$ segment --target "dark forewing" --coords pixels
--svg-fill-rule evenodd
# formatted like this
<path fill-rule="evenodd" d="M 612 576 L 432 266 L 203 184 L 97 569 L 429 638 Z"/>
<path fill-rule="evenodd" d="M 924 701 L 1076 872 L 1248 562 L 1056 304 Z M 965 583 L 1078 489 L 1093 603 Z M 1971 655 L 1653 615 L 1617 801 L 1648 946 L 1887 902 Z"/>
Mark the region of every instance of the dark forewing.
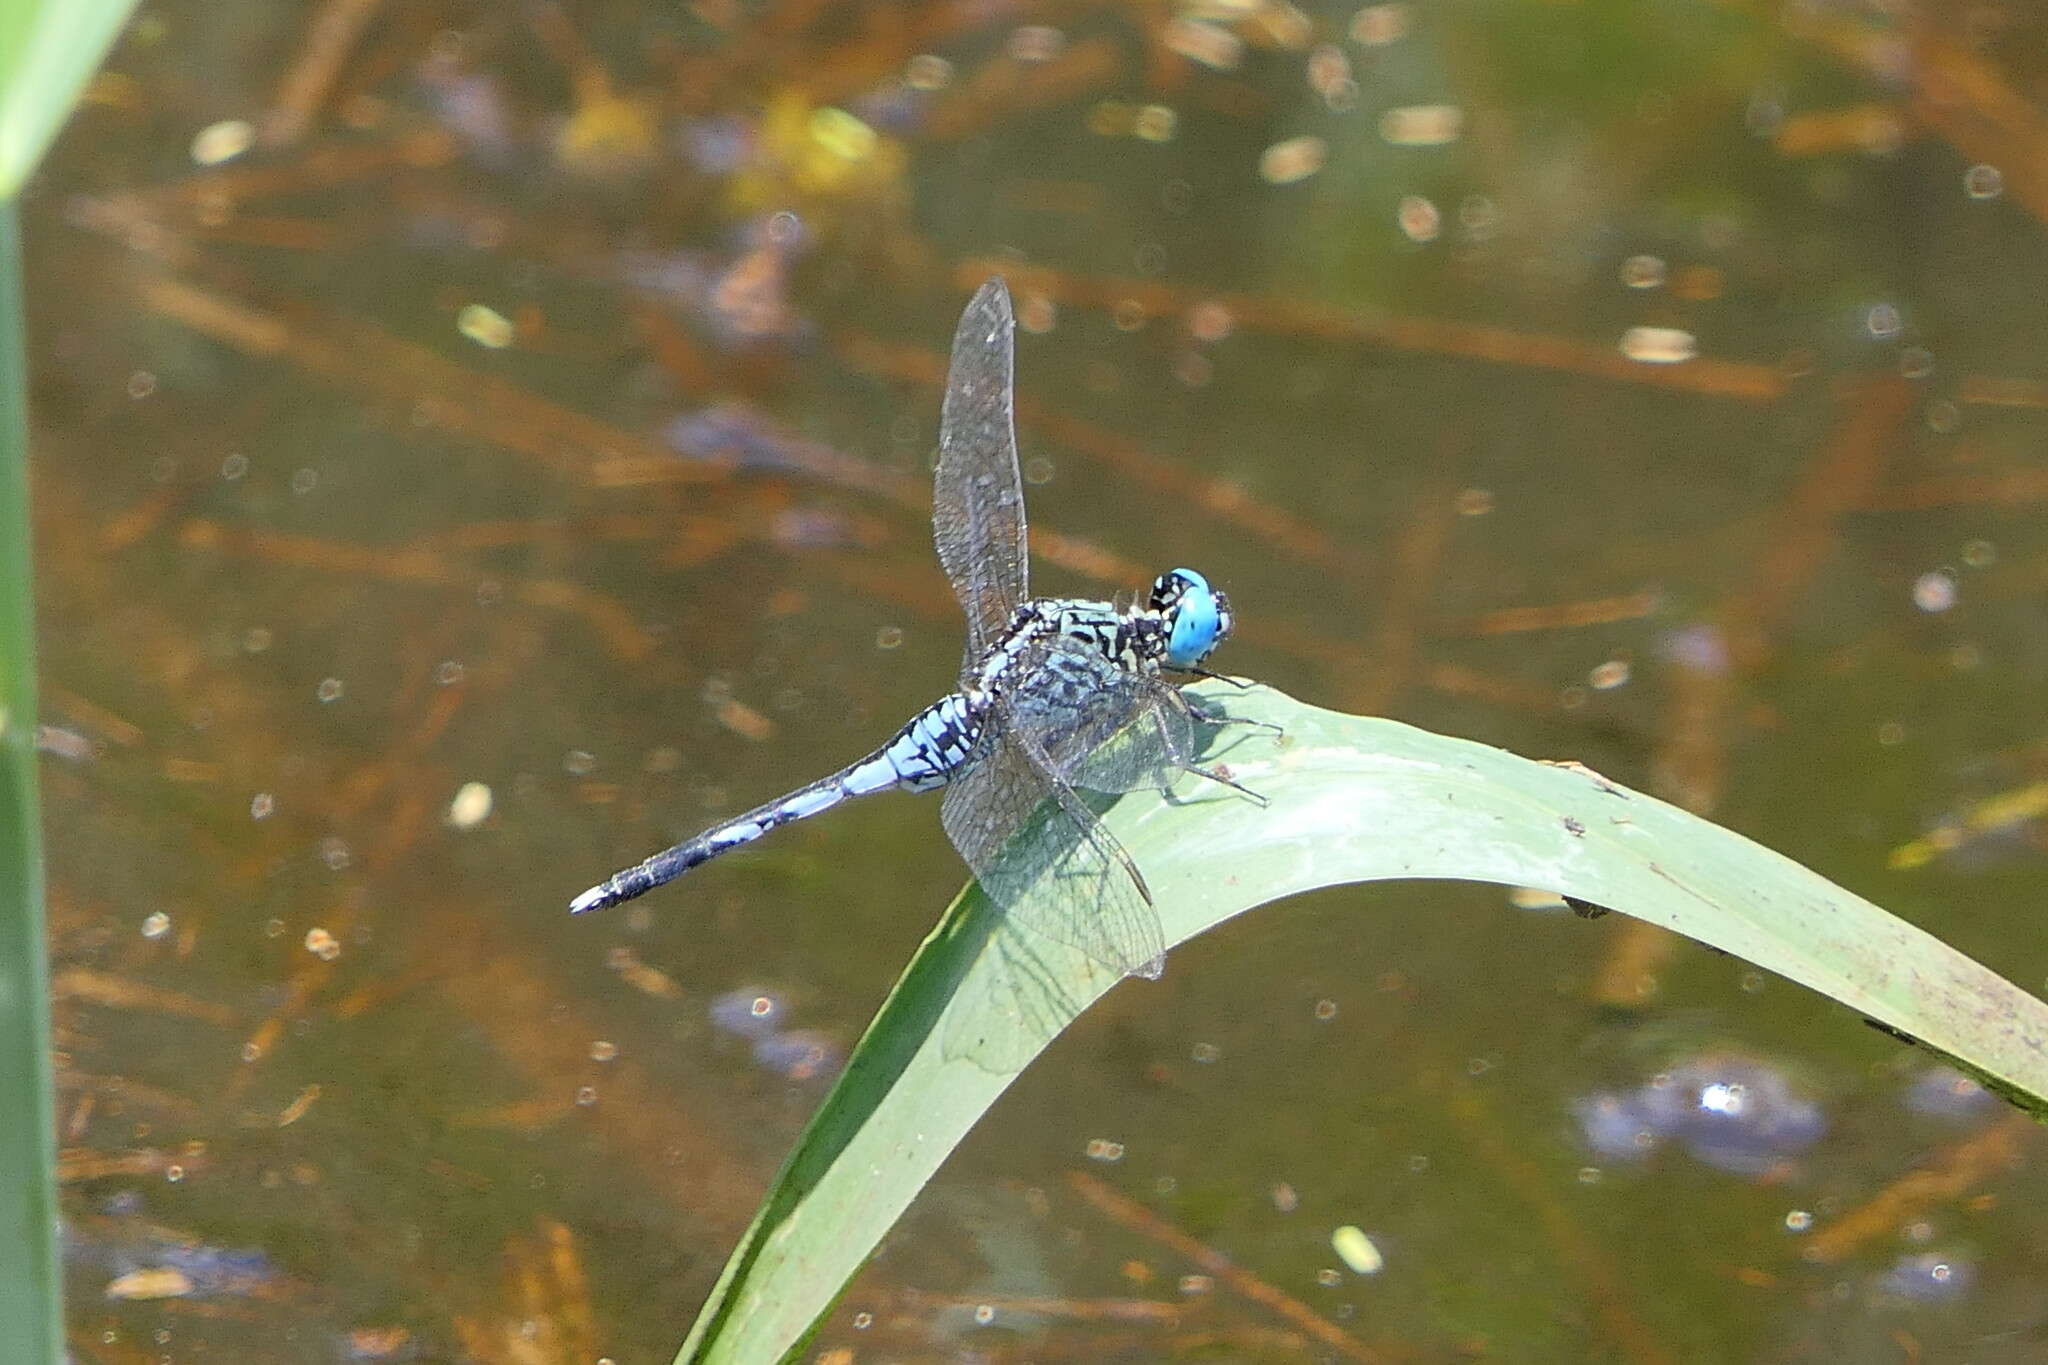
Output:
<path fill-rule="evenodd" d="M 1149 897 L 1128 854 L 1065 781 L 1054 775 L 1049 759 L 999 715 L 989 719 L 971 763 L 947 787 L 941 813 L 946 832 L 990 898 L 1011 923 L 1078 950 L 1117 974 L 1157 975 L 1164 950 L 1161 927 Z"/>
<path fill-rule="evenodd" d="M 963 313 L 954 338 L 943 406 L 934 500 L 934 529 L 939 558 L 966 613 L 968 625 L 965 669 L 972 669 L 1005 629 L 1017 607 L 1027 599 L 1026 528 L 1013 418 L 1013 323 L 1010 296 L 1001 278 L 984 282 Z"/>

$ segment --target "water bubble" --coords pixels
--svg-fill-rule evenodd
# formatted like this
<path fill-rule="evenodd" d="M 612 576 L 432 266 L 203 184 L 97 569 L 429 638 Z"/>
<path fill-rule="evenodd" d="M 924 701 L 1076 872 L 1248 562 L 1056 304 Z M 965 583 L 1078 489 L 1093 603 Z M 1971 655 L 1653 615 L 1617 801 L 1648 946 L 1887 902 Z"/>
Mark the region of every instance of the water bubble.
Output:
<path fill-rule="evenodd" d="M 326 677 L 316 686 L 316 698 L 323 703 L 330 703 L 340 699 L 344 695 L 345 686 L 342 680 L 334 677 Z"/>
<path fill-rule="evenodd" d="M 1967 195 L 1973 200 L 1984 200 L 1998 197 L 2003 191 L 2003 174 L 1994 166 L 1980 163 L 1972 166 L 1965 172 L 1964 185 Z"/>
<path fill-rule="evenodd" d="M 1588 681 L 1595 690 L 1610 690 L 1623 686 L 1631 679 L 1631 665 L 1625 660 L 1616 659 L 1601 663 L 1589 672 Z"/>
<path fill-rule="evenodd" d="M 241 479 L 248 471 L 250 464 L 248 457 L 244 454 L 237 452 L 230 454 L 223 459 L 220 469 L 221 477 L 226 480 L 233 481 Z"/>
<path fill-rule="evenodd" d="M 1062 30 L 1046 25 L 1026 25 L 1013 30 L 1006 45 L 1008 54 L 1013 60 L 1036 63 L 1048 61 L 1058 56 L 1065 48 L 1066 38 Z"/>
<path fill-rule="evenodd" d="M 159 911 L 150 914 L 143 919 L 141 926 L 142 937 L 152 940 L 162 938 L 171 928 L 171 918 L 167 913 Z"/>
<path fill-rule="evenodd" d="M 1897 336 L 1903 329 L 1903 320 L 1897 307 L 1889 303 L 1878 303 L 1869 309 L 1865 318 L 1865 328 L 1873 338 L 1882 340 Z"/>
<path fill-rule="evenodd" d="M 1924 574 L 1915 580 L 1912 589 L 1912 600 L 1920 610 L 1930 613 L 1946 612 L 1956 604 L 1957 588 L 1955 577 L 1944 568 Z"/>
<path fill-rule="evenodd" d="M 1178 117 L 1174 109 L 1166 105 L 1152 104 L 1143 106 L 1136 110 L 1131 121 L 1131 132 L 1137 139 L 1157 144 L 1171 141 L 1176 134 Z"/>
<path fill-rule="evenodd" d="M 616 1044 L 607 1040 L 594 1040 L 590 1045 L 588 1054 L 591 1060 L 601 1063 L 607 1063 L 616 1059 L 619 1054 L 619 1050 Z"/>
<path fill-rule="evenodd" d="M 1242 60 L 1244 45 L 1242 40 L 1228 29 L 1190 17 L 1176 17 L 1166 26 L 1164 41 L 1169 50 L 1211 69 L 1225 71 L 1235 69 Z"/>
<path fill-rule="evenodd" d="M 1088 1159 L 1105 1163 L 1113 1163 L 1119 1161 L 1124 1157 L 1126 1150 L 1124 1144 L 1105 1138 L 1089 1139 L 1084 1148 L 1084 1153 Z"/>
<path fill-rule="evenodd" d="M 1397 107 L 1383 112 L 1379 124 L 1380 135 L 1390 145 L 1404 147 L 1434 147 L 1453 143 L 1461 137 L 1464 114 L 1460 106 L 1439 104 Z"/>
<path fill-rule="evenodd" d="M 158 384 L 157 378 L 151 371 L 139 370 L 132 373 L 127 380 L 125 388 L 129 397 L 138 400 L 148 397 L 155 392 Z"/>
<path fill-rule="evenodd" d="M 1675 364 L 1693 359 L 1697 354 L 1697 341 L 1693 334 L 1683 329 L 1641 326 L 1628 329 L 1619 344 L 1620 353 L 1633 361 L 1650 364 Z"/>
<path fill-rule="evenodd" d="M 268 818 L 273 812 L 275 808 L 275 800 L 272 793 L 257 793 L 252 799 L 250 806 L 250 812 L 252 819 L 261 820 Z"/>
<path fill-rule="evenodd" d="M 1667 275 L 1666 263 L 1655 255 L 1639 254 L 1628 257 L 1620 267 L 1620 280 L 1627 287 L 1641 290 L 1659 287 L 1665 282 Z"/>
<path fill-rule="evenodd" d="M 1296 183 L 1314 175 L 1324 166 L 1327 156 L 1327 144 L 1322 138 L 1305 135 L 1274 144 L 1262 153 L 1259 162 L 1259 175 L 1270 184 L 1280 185 Z"/>
<path fill-rule="evenodd" d="M 1367 6 L 1354 15 L 1349 28 L 1349 37 L 1362 46 L 1383 46 L 1399 40 L 1409 31 L 1411 20 L 1411 6 L 1400 3 L 1386 3 Z"/>
<path fill-rule="evenodd" d="M 1441 214 L 1433 202 L 1423 196 L 1409 195 L 1400 201 L 1397 211 L 1397 222 L 1404 235 L 1417 244 L 1425 244 L 1435 240 L 1441 233 Z"/>
<path fill-rule="evenodd" d="M 953 66 L 946 58 L 932 54 L 918 54 L 910 59 L 906 66 L 905 83 L 915 90 L 932 91 L 943 89 L 951 83 L 953 76 Z"/>

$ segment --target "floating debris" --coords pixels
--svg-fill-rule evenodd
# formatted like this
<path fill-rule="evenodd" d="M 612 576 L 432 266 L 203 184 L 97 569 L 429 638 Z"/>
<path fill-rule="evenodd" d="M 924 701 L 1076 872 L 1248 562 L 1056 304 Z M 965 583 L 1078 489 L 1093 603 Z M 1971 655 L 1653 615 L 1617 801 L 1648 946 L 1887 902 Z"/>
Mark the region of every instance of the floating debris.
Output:
<path fill-rule="evenodd" d="M 195 135 L 190 147 L 191 159 L 200 166 L 214 166 L 239 157 L 253 145 L 255 138 L 255 127 L 247 120 L 229 120 L 210 125 Z"/>
<path fill-rule="evenodd" d="M 480 304 L 470 304 L 461 309 L 457 318 L 457 330 L 466 338 L 489 349 L 504 349 L 513 343 L 515 332 L 512 322 L 491 308 Z"/>
<path fill-rule="evenodd" d="M 1347 1225 L 1336 1228 L 1331 1237 L 1331 1247 L 1355 1275 L 1370 1276 L 1378 1274 L 1385 1266 L 1384 1256 L 1366 1233 L 1356 1226 Z"/>
<path fill-rule="evenodd" d="M 444 820 L 450 827 L 462 830 L 472 829 L 488 818 L 494 806 L 494 795 L 491 787 L 483 782 L 473 781 L 464 784 L 452 799 Z"/>

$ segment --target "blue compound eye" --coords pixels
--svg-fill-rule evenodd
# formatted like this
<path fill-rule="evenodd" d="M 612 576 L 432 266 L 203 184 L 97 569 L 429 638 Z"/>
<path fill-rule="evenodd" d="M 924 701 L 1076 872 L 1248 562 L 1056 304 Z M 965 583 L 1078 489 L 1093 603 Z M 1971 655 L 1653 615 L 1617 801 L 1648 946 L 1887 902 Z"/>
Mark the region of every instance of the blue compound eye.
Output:
<path fill-rule="evenodd" d="M 1168 609 L 1169 630 L 1165 663 L 1170 668 L 1185 671 L 1194 669 L 1215 649 L 1229 629 L 1229 619 L 1224 600 L 1198 572 L 1183 568 L 1174 570 L 1161 581 L 1177 580 L 1181 591 Z"/>

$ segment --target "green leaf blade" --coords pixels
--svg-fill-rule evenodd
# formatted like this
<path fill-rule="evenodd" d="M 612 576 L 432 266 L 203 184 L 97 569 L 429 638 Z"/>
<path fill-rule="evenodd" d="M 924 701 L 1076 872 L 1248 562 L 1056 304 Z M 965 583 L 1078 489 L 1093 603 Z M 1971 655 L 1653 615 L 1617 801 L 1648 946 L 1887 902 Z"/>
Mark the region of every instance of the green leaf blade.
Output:
<path fill-rule="evenodd" d="M 45 150 L 71 112 L 74 102 L 128 18 L 136 0 L 12 0 L 0 6 L 0 199 L 12 198 L 35 168 Z"/>
<path fill-rule="evenodd" d="M 1171 946 L 1256 906 L 1326 885 L 1393 878 L 1459 879 L 1544 888 L 1660 924 L 1804 984 L 1943 1052 L 2038 1113 L 2048 1089 L 2048 1007 L 1930 936 L 1759 844 L 1574 765 L 1539 762 L 1395 723 L 1319 711 L 1265 688 L 1242 693 L 1212 684 L 1198 691 L 1234 715 L 1281 727 L 1278 741 L 1248 726 L 1221 731 L 1206 758 L 1267 799 L 1263 808 L 1215 784 L 1189 778 L 1170 799 L 1146 793 L 1124 799 L 1105 818 L 1147 876 Z M 1029 1058 L 1116 982 L 1079 952 L 996 923 L 980 893 L 970 888 L 918 952 L 790 1159 L 680 1354 L 677 1362 L 775 1360 L 795 1350 L 914 1196 Z"/>

